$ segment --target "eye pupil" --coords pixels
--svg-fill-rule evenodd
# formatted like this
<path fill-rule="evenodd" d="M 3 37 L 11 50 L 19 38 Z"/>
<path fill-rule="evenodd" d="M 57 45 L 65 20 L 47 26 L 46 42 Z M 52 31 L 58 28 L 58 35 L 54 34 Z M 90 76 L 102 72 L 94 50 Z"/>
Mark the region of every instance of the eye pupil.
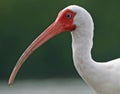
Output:
<path fill-rule="evenodd" d="M 71 15 L 70 14 L 66 14 L 66 18 L 70 19 L 71 17 Z"/>

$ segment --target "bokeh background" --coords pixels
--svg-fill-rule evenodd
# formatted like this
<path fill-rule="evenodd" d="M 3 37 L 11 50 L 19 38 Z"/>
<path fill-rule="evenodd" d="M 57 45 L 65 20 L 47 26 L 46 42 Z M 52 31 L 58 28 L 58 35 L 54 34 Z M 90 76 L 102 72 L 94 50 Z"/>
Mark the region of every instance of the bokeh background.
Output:
<path fill-rule="evenodd" d="M 65 7 L 72 4 L 76 4 L 81 6 L 88 10 L 91 14 L 93 18 L 95 24 L 94 39 L 94 46 L 92 50 L 92 55 L 94 60 L 102 62 L 106 61 L 120 57 L 120 4 L 120 0 L 108 0 L 110 1 L 104 0 L 49 0 L 51 1 L 45 0 L 0 0 L 0 78 L 1 82 L 3 80 L 7 82 L 11 72 L 17 61 L 20 56 L 32 41 L 46 28 L 55 20 L 58 12 Z M 76 71 L 73 64 L 72 55 L 71 38 L 70 33 L 66 32 L 68 33 L 63 33 L 47 42 L 41 47 L 34 52 L 23 65 L 18 74 L 16 79 L 39 79 L 60 78 L 78 78 L 79 76 Z"/>

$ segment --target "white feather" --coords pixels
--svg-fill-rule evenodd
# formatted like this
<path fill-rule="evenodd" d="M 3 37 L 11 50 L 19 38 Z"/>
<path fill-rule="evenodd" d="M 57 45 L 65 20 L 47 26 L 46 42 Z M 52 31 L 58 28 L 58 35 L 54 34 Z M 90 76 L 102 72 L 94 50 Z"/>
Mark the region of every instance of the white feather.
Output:
<path fill-rule="evenodd" d="M 120 59 L 113 60 L 108 62 L 100 63 L 101 62 L 96 62 L 92 59 L 91 52 L 92 47 L 93 43 L 93 36 L 94 24 L 92 18 L 88 12 L 83 8 L 79 6 L 73 5 L 71 5 L 64 9 L 69 9 L 77 13 L 74 19 L 74 23 L 77 27 L 76 30 L 71 33 L 72 35 L 72 42 L 73 56 L 74 64 L 78 72 L 87 84 L 95 90 L 97 94 L 120 94 Z"/>

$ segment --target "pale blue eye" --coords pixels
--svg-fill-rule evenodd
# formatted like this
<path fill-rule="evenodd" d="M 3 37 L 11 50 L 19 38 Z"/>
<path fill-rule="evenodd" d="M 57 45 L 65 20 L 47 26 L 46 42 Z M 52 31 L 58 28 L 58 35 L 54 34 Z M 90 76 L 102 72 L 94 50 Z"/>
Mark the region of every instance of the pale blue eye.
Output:
<path fill-rule="evenodd" d="M 66 18 L 70 19 L 71 18 L 71 14 L 66 14 Z"/>

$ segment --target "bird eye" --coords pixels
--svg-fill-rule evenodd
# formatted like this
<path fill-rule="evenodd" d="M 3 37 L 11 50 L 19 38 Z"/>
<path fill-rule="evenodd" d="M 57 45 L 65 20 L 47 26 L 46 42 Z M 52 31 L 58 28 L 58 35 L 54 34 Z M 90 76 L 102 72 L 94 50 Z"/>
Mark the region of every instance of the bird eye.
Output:
<path fill-rule="evenodd" d="M 66 18 L 70 19 L 71 18 L 71 14 L 66 14 Z"/>

